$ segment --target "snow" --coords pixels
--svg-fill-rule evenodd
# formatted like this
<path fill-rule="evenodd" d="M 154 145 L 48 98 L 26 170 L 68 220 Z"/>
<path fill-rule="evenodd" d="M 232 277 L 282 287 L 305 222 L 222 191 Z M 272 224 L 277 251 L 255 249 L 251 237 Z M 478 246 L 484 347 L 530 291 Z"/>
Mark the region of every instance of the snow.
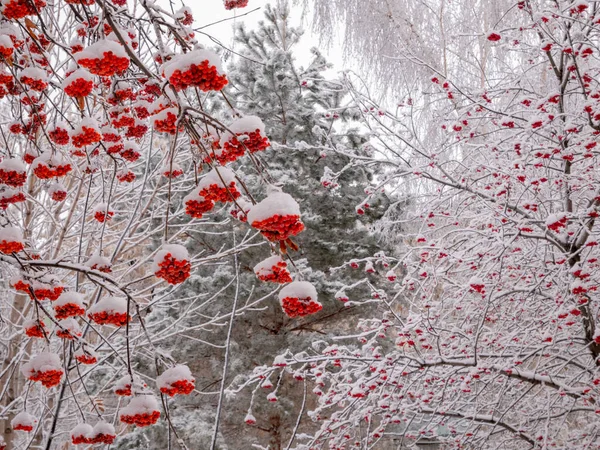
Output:
<path fill-rule="evenodd" d="M 36 417 L 24 411 L 22 411 L 15 416 L 11 421 L 11 425 L 13 428 L 18 425 L 35 427 L 38 421 Z"/>
<path fill-rule="evenodd" d="M 9 48 L 14 48 L 14 46 L 11 39 L 8 35 L 0 35 L 0 47 Z"/>
<path fill-rule="evenodd" d="M 9 242 L 23 242 L 23 235 L 21 229 L 13 226 L 8 225 L 3 228 L 0 228 L 0 242 L 4 241 Z"/>
<path fill-rule="evenodd" d="M 171 78 L 171 77 L 176 70 L 183 72 L 189 69 L 192 64 L 199 65 L 204 61 L 208 61 L 210 66 L 214 66 L 220 76 L 224 74 L 221 63 L 221 59 L 215 52 L 204 49 L 197 49 L 184 54 L 179 54 L 172 58 L 172 60 L 164 64 L 162 68 L 162 72 L 167 79 Z"/>
<path fill-rule="evenodd" d="M 60 165 L 64 165 L 67 163 L 64 157 L 59 153 L 54 154 L 50 151 L 45 151 L 33 161 L 32 166 L 34 170 L 40 165 L 42 164 L 55 167 Z"/>
<path fill-rule="evenodd" d="M 124 151 L 130 150 L 135 152 L 140 153 L 140 147 L 134 142 L 130 141 L 126 141 L 125 143 L 124 141 Z"/>
<path fill-rule="evenodd" d="M 115 390 L 122 390 L 127 388 L 128 386 L 131 387 L 132 383 L 131 377 L 128 375 L 126 375 L 122 377 L 115 383 Z"/>
<path fill-rule="evenodd" d="M 113 425 L 105 421 L 99 421 L 94 425 L 93 430 L 93 436 L 96 436 L 100 434 L 115 436 L 117 434 Z"/>
<path fill-rule="evenodd" d="M 165 244 L 157 253 L 154 258 L 152 268 L 152 272 L 156 272 L 160 269 L 159 265 L 164 259 L 169 252 L 173 258 L 180 261 L 186 260 L 189 261 L 189 254 L 187 250 L 184 246 L 177 244 Z"/>
<path fill-rule="evenodd" d="M 47 72 L 39 68 L 35 67 L 28 67 L 20 72 L 20 79 L 24 77 L 28 77 L 29 78 L 46 82 L 48 81 L 48 77 Z"/>
<path fill-rule="evenodd" d="M 105 52 L 111 52 L 119 58 L 128 58 L 127 54 L 123 47 L 118 43 L 111 40 L 106 39 L 104 40 L 100 40 L 80 52 L 73 55 L 78 63 L 82 59 L 102 59 Z"/>
<path fill-rule="evenodd" d="M 83 308 L 85 307 L 84 300 L 84 296 L 77 292 L 72 291 L 68 291 L 62 293 L 59 297 L 53 304 L 54 308 L 61 306 L 71 303 L 79 306 Z"/>
<path fill-rule="evenodd" d="M 100 312 L 115 313 L 122 314 L 127 312 L 127 300 L 123 297 L 118 297 L 108 296 L 102 298 L 89 309 L 88 313 L 92 314 Z"/>
<path fill-rule="evenodd" d="M 318 295 L 316 289 L 310 282 L 302 281 L 295 281 L 285 286 L 279 293 L 279 299 L 282 300 L 288 297 L 292 298 L 305 299 L 309 299 L 316 302 Z"/>
<path fill-rule="evenodd" d="M 6 171 L 6 172 L 11 171 L 19 172 L 21 173 L 25 173 L 27 169 L 24 163 L 20 159 L 14 158 L 7 158 L 9 157 L 3 159 L 0 163 L 0 169 Z"/>
<path fill-rule="evenodd" d="M 546 226 L 552 225 L 559 222 L 564 221 L 568 218 L 567 217 L 565 213 L 554 213 L 556 214 L 551 214 L 547 217 L 545 222 Z"/>
<path fill-rule="evenodd" d="M 198 190 L 194 189 L 193 191 L 186 195 L 183 199 L 183 204 L 185 204 L 189 201 L 195 201 L 202 202 L 206 200 L 204 196 L 200 195 Z"/>
<path fill-rule="evenodd" d="M 151 413 L 158 410 L 158 404 L 156 399 L 154 395 L 150 394 L 146 395 L 139 395 L 132 398 L 128 405 L 120 410 L 120 417 L 125 416 L 133 416 L 139 414 Z"/>
<path fill-rule="evenodd" d="M 21 31 L 15 24 L 4 22 L 0 28 L 0 34 L 5 35 L 11 36 L 21 40 L 23 36 Z"/>
<path fill-rule="evenodd" d="M 89 258 L 85 264 L 87 267 L 91 267 L 95 265 L 98 267 L 102 267 L 111 266 L 111 263 L 109 258 L 102 256 L 98 254 L 95 254 Z"/>
<path fill-rule="evenodd" d="M 177 172 L 182 171 L 182 169 L 180 165 L 174 162 L 172 164 L 168 161 L 166 161 L 164 165 L 161 167 L 160 172 L 162 174 L 169 172 Z"/>
<path fill-rule="evenodd" d="M 49 195 L 52 195 L 57 192 L 64 192 L 68 191 L 66 189 L 62 184 L 58 182 L 53 182 L 49 187 L 47 191 Z"/>
<path fill-rule="evenodd" d="M 95 206 L 92 212 L 94 213 L 94 214 L 98 212 L 106 214 L 112 212 L 113 212 L 113 210 L 109 208 L 109 206 L 105 203 L 99 203 L 99 204 Z"/>
<path fill-rule="evenodd" d="M 63 89 L 65 88 L 77 80 L 82 79 L 86 81 L 94 81 L 94 76 L 85 69 L 81 68 L 76 70 L 63 80 L 61 86 Z M 65 128 L 64 126 L 60 128 Z"/>
<path fill-rule="evenodd" d="M 177 117 L 179 113 L 179 109 L 175 107 L 169 107 L 160 111 L 152 116 L 152 120 L 157 121 L 163 121 L 168 119 L 168 114 L 170 113 L 176 116 Z"/>
<path fill-rule="evenodd" d="M 69 318 L 59 321 L 58 324 L 64 329 L 71 332 L 72 334 L 76 334 L 80 332 L 81 332 L 81 327 L 79 326 L 79 322 L 77 322 L 74 318 L 70 317 Z"/>
<path fill-rule="evenodd" d="M 61 328 L 65 330 L 70 332 L 73 335 L 80 335 L 82 331 L 80 326 L 76 319 L 75 319 L 71 317 L 66 319 L 65 319 L 58 322 Z"/>
<path fill-rule="evenodd" d="M 284 262 L 280 255 L 276 255 L 268 258 L 262 261 L 255 265 L 253 270 L 257 276 L 262 276 L 260 275 L 266 276 L 272 273 L 271 269 L 278 264 Z"/>
<path fill-rule="evenodd" d="M 70 435 L 72 438 L 82 436 L 90 438 L 93 436 L 93 427 L 89 424 L 85 423 L 81 423 L 77 425 L 71 430 Z"/>
<path fill-rule="evenodd" d="M 38 321 L 35 319 L 28 319 L 23 322 L 23 329 L 28 329 L 39 326 L 38 325 Z M 41 319 L 40 322 L 43 322 Z"/>
<path fill-rule="evenodd" d="M 84 117 L 76 127 L 69 133 L 73 136 L 79 135 L 84 133 L 83 127 L 89 128 L 94 130 L 100 133 L 100 128 L 96 120 L 93 119 L 88 117 Z"/>
<path fill-rule="evenodd" d="M 159 376 L 157 377 L 156 382 L 158 388 L 170 388 L 172 383 L 180 380 L 184 380 L 195 381 L 188 366 L 180 364 L 168 369 Z"/>
<path fill-rule="evenodd" d="M 21 370 L 22 374 L 28 379 L 32 372 L 43 372 L 53 370 L 62 370 L 62 367 L 60 359 L 58 355 L 53 353 L 47 352 L 42 352 L 37 355 L 32 357 L 29 362 L 22 365 Z"/>
<path fill-rule="evenodd" d="M 228 127 L 228 129 L 222 136 L 220 141 L 222 146 L 233 137 L 232 132 L 236 135 L 243 134 L 251 132 L 260 131 L 261 135 L 265 135 L 265 125 L 259 117 L 250 115 L 239 118 L 231 123 Z"/>
<path fill-rule="evenodd" d="M 215 184 L 222 188 L 229 187 L 229 184 L 233 181 L 235 181 L 235 176 L 234 172 L 229 169 L 224 167 L 217 168 L 213 168 L 210 172 L 200 179 L 197 187 L 200 191 L 205 188 L 209 188 L 211 185 Z M 224 180 L 225 184 L 222 184 Z M 223 180 L 222 182 L 221 177 Z"/>
<path fill-rule="evenodd" d="M 77 358 L 78 357 L 86 356 L 91 357 L 98 359 L 98 355 L 95 351 L 90 348 L 86 348 L 85 352 L 83 349 L 84 348 L 80 348 L 74 352 L 74 356 Z"/>
<path fill-rule="evenodd" d="M 300 216 L 300 209 L 298 204 L 291 195 L 281 192 L 275 192 L 270 195 L 260 202 L 251 208 L 248 214 L 248 222 L 252 223 L 256 221 L 261 221 L 274 216 L 275 215 L 287 215 Z"/>

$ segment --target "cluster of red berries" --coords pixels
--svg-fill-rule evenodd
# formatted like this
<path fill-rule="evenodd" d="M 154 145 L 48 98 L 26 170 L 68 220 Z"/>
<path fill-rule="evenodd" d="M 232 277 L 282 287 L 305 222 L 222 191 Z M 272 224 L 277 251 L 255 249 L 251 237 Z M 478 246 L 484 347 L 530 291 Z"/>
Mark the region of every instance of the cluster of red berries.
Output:
<path fill-rule="evenodd" d="M 246 7 L 248 4 L 248 0 L 224 0 L 224 5 L 226 10 L 230 10 L 233 9 Z"/>
<path fill-rule="evenodd" d="M 191 13 L 187 10 L 186 9 L 183 13 L 183 17 L 180 21 L 182 25 L 189 26 L 193 24 L 193 17 Z"/>
<path fill-rule="evenodd" d="M 164 176 L 167 178 L 176 178 L 180 176 L 184 173 L 182 169 L 174 169 L 171 171 L 168 170 L 168 169 L 163 172 L 163 176 Z"/>
<path fill-rule="evenodd" d="M 82 126 L 81 129 L 81 133 L 72 136 L 72 142 L 75 147 L 80 148 L 96 143 L 100 141 L 102 137 L 100 133 L 95 129 L 90 127 Z"/>
<path fill-rule="evenodd" d="M 25 171 L 12 170 L 3 168 L 0 168 L 0 183 L 13 187 L 20 187 L 24 185 L 26 181 L 27 175 Z"/>
<path fill-rule="evenodd" d="M 228 187 L 223 187 L 216 184 L 212 184 L 209 186 L 200 190 L 199 195 L 203 196 L 207 200 L 215 202 L 219 201 L 224 203 L 233 201 L 241 196 L 241 193 L 236 189 L 236 185 L 235 181 L 231 181 Z"/>
<path fill-rule="evenodd" d="M 269 147 L 270 143 L 268 138 L 262 135 L 259 129 L 249 132 L 237 133 L 237 136 L 247 136 L 247 139 L 240 141 L 237 137 L 233 137 L 229 140 L 223 145 L 225 151 L 235 154 L 243 155 L 246 148 L 252 153 L 264 150 Z"/>
<path fill-rule="evenodd" d="M 13 191 L 12 195 L 6 196 L 5 197 L 6 192 L 5 194 L 4 192 L 0 198 L 0 208 L 4 210 L 6 210 L 10 204 L 13 204 L 26 201 L 26 199 L 23 193 L 21 192 L 15 192 Z"/>
<path fill-rule="evenodd" d="M 185 213 L 193 218 L 202 218 L 204 214 L 212 210 L 215 204 L 212 200 L 203 199 L 201 196 L 197 199 L 188 199 L 185 204 L 186 208 Z"/>
<path fill-rule="evenodd" d="M 127 383 L 129 384 L 125 384 L 122 388 L 118 388 L 114 390 L 114 392 L 116 395 L 123 396 L 130 396 L 132 395 L 131 384 Z"/>
<path fill-rule="evenodd" d="M 78 362 L 82 364 L 89 365 L 97 363 L 97 359 L 94 355 L 83 352 L 83 353 L 77 355 L 76 358 Z"/>
<path fill-rule="evenodd" d="M 72 166 L 68 163 L 63 165 L 61 164 L 55 165 L 57 166 L 49 165 L 44 162 L 40 162 L 33 170 L 34 174 L 40 179 L 49 179 L 64 176 L 72 170 Z"/>
<path fill-rule="evenodd" d="M 132 415 L 120 415 L 120 421 L 127 424 L 133 424 L 139 427 L 143 427 L 148 426 L 155 424 L 158 420 L 160 416 L 160 411 L 153 411 L 150 413 L 140 413 Z"/>
<path fill-rule="evenodd" d="M 170 111 L 166 111 L 166 118 L 162 119 L 154 119 L 154 129 L 159 132 L 162 132 L 171 134 L 175 134 L 177 131 L 176 123 L 177 119 L 177 115 Z"/>
<path fill-rule="evenodd" d="M 148 126 L 145 124 L 141 123 L 137 123 L 132 126 L 129 126 L 127 130 L 125 135 L 127 138 L 136 139 L 142 138 L 146 133 L 148 130 Z"/>
<path fill-rule="evenodd" d="M 52 301 L 56 301 L 63 292 L 65 287 L 59 285 L 57 286 L 47 286 L 35 287 L 33 290 L 35 297 L 39 300 L 44 300 L 46 299 Z"/>
<path fill-rule="evenodd" d="M 50 388 L 59 384 L 61 380 L 63 375 L 63 371 L 59 369 L 51 369 L 53 370 L 39 371 L 32 371 L 31 375 L 29 376 L 29 380 L 36 382 L 39 381 L 45 388 Z"/>
<path fill-rule="evenodd" d="M 33 430 L 33 426 L 28 424 L 16 423 L 18 424 L 13 425 L 12 429 L 17 431 L 21 431 L 30 432 Z"/>
<path fill-rule="evenodd" d="M 6 254 L 17 253 L 23 250 L 25 245 L 21 242 L 17 241 L 9 241 L 3 240 L 1 241 L 0 242 L 0 252 Z"/>
<path fill-rule="evenodd" d="M 116 145 L 108 146 L 106 150 L 108 154 L 116 154 L 121 152 L 124 148 L 124 144 L 122 143 L 117 143 Z"/>
<path fill-rule="evenodd" d="M 126 148 L 128 149 L 124 149 L 121 153 L 121 157 L 130 162 L 134 162 L 138 160 L 140 156 L 141 156 L 139 152 L 132 148 Z"/>
<path fill-rule="evenodd" d="M 94 215 L 94 217 L 98 222 L 103 223 L 108 220 L 109 220 L 114 216 L 114 212 L 112 211 L 96 211 Z"/>
<path fill-rule="evenodd" d="M 135 126 L 135 118 L 132 116 L 125 113 L 117 113 L 112 117 L 111 124 L 116 128 L 124 128 L 131 127 Z"/>
<path fill-rule="evenodd" d="M 554 223 L 547 224 L 548 229 L 549 229 L 555 232 L 560 232 L 561 228 L 565 228 L 567 226 L 568 220 L 566 216 L 564 216 L 559 219 L 553 222 Z"/>
<path fill-rule="evenodd" d="M 322 305 L 320 303 L 312 301 L 310 297 L 305 299 L 293 297 L 286 297 L 281 300 L 281 304 L 284 311 L 287 316 L 291 318 L 301 317 L 312 314 L 316 313 L 322 309 Z"/>
<path fill-rule="evenodd" d="M 71 317 L 81 316 L 85 314 L 85 310 L 80 305 L 73 303 L 67 303 L 63 305 L 55 305 L 54 310 L 55 308 L 55 315 L 56 319 L 60 320 L 65 319 Z"/>
<path fill-rule="evenodd" d="M 113 311 L 99 311 L 92 313 L 88 314 L 88 316 L 91 320 L 97 324 L 102 325 L 113 325 L 119 327 L 126 325 L 129 320 L 130 320 L 130 316 L 126 312 L 120 313 Z M 126 395 L 124 394 L 118 394 L 121 395 Z"/>
<path fill-rule="evenodd" d="M 185 89 L 191 86 L 197 87 L 205 92 L 212 91 L 220 91 L 228 82 L 226 75 L 219 75 L 217 67 L 209 65 L 209 60 L 204 60 L 199 65 L 191 64 L 189 68 L 183 72 L 179 69 L 175 70 L 169 78 L 169 83 L 178 91 Z"/>
<path fill-rule="evenodd" d="M 69 143 L 70 139 L 69 134 L 67 130 L 60 127 L 57 127 L 47 133 L 49 137 L 55 144 L 60 145 L 65 145 Z"/>
<path fill-rule="evenodd" d="M 125 71 L 129 66 L 129 58 L 116 56 L 112 51 L 105 51 L 102 58 L 81 58 L 77 61 L 81 66 L 86 68 L 90 73 L 104 77 L 111 77 L 116 74 Z"/>
<path fill-rule="evenodd" d="M 58 329 L 56 332 L 56 336 L 63 339 L 72 340 L 76 337 L 81 337 L 81 332 L 76 332 L 72 330 L 64 329 Z"/>
<path fill-rule="evenodd" d="M 36 9 L 39 10 L 47 5 L 44 0 L 11 0 L 4 4 L 1 11 L 5 18 L 9 20 L 16 20 L 24 18 L 28 15 L 32 15 L 37 14 Z"/>
<path fill-rule="evenodd" d="M 136 176 L 132 171 L 126 171 L 128 172 L 119 173 L 117 174 L 117 178 L 119 182 L 125 182 L 129 183 L 135 180 Z"/>
<path fill-rule="evenodd" d="M 111 266 L 109 265 L 104 265 L 94 264 L 89 268 L 92 270 L 97 270 L 100 272 L 107 273 L 111 273 L 112 271 Z"/>
<path fill-rule="evenodd" d="M 116 435 L 100 433 L 99 433 L 94 436 L 94 437 L 90 439 L 92 445 L 93 444 L 102 444 L 111 445 L 114 441 L 116 439 Z"/>
<path fill-rule="evenodd" d="M 104 444 L 111 445 L 114 441 L 116 439 L 116 435 L 99 433 L 91 437 L 85 434 L 73 435 L 71 437 L 71 441 L 73 445 L 94 444 Z"/>
<path fill-rule="evenodd" d="M 172 397 L 178 394 L 189 395 L 193 391 L 195 386 L 193 382 L 189 380 L 184 379 L 182 380 L 178 380 L 169 384 L 169 387 L 161 387 L 160 390 L 163 393 Z"/>
<path fill-rule="evenodd" d="M 48 83 L 40 79 L 34 78 L 27 76 L 22 76 L 21 75 L 20 80 L 23 84 L 27 85 L 28 88 L 35 91 L 42 91 L 46 89 L 48 85 Z"/>
<path fill-rule="evenodd" d="M 304 230 L 304 225 L 301 221 L 299 215 L 275 215 L 271 217 L 260 221 L 255 221 L 250 225 L 259 230 L 270 242 L 284 241 L 291 236 L 295 236 Z"/>
<path fill-rule="evenodd" d="M 190 276 L 191 264 L 188 260 L 179 260 L 174 258 L 171 253 L 167 253 L 164 257 L 162 262 L 158 264 L 160 268 L 159 270 L 155 272 L 155 276 L 163 279 L 170 284 L 179 284 L 186 280 Z"/>
<path fill-rule="evenodd" d="M 45 326 L 43 322 L 36 322 L 35 324 L 25 329 L 25 333 L 28 337 L 35 338 L 44 338 L 45 336 Z"/>
<path fill-rule="evenodd" d="M 51 195 L 51 199 L 56 202 L 62 202 L 67 196 L 67 192 L 63 190 L 54 190 Z"/>
<path fill-rule="evenodd" d="M 21 279 L 19 279 L 19 280 L 13 283 L 13 288 L 18 291 L 29 293 L 30 284 L 25 281 Z"/>
<path fill-rule="evenodd" d="M 272 266 L 269 273 L 262 273 L 258 274 L 259 280 L 267 282 L 271 282 L 283 284 L 287 283 L 292 282 L 291 274 L 287 269 L 287 264 L 283 261 L 281 261 L 276 264 Z"/>
<path fill-rule="evenodd" d="M 86 97 L 92 92 L 94 84 L 92 80 L 87 80 L 83 78 L 78 78 L 72 82 L 64 88 L 64 92 L 71 97 Z"/>

